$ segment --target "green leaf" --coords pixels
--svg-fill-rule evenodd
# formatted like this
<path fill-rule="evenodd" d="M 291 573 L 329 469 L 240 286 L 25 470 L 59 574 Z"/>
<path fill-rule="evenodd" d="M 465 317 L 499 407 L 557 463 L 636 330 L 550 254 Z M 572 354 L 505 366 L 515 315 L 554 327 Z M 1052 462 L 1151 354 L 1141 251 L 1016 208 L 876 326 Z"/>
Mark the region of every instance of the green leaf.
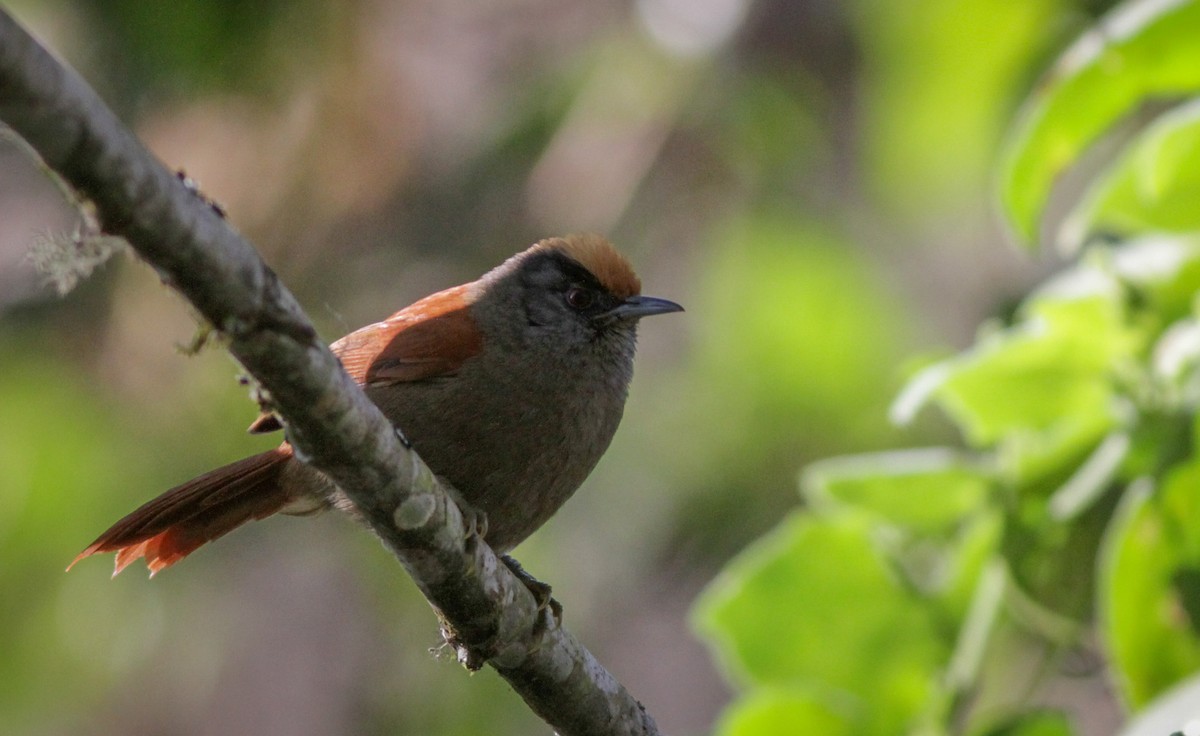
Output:
<path fill-rule="evenodd" d="M 801 484 L 812 507 L 851 506 L 867 511 L 888 523 L 903 527 L 919 534 L 941 533 L 953 528 L 986 503 L 991 481 L 987 473 L 967 456 L 946 448 L 927 448 L 833 458 L 815 463 L 806 468 Z"/>
<path fill-rule="evenodd" d="M 1027 308 L 1028 318 L 1016 326 L 987 335 L 971 350 L 926 370 L 938 372 L 936 382 L 919 375 L 912 383 L 923 383 L 927 397 L 937 402 L 959 426 L 973 446 L 989 446 L 1016 432 L 1054 433 L 1078 426 L 1108 426 L 1114 421 L 1110 372 L 1114 362 L 1130 353 L 1136 344 L 1122 323 L 1123 315 L 1117 300 L 1107 295 L 1088 295 L 1078 298 L 1062 298 L 1050 292 L 1032 301 Z M 905 401 L 917 405 L 921 400 L 908 397 Z"/>
<path fill-rule="evenodd" d="M 1076 41 L 1059 60 L 1028 101 L 1004 153 L 1001 195 L 1006 214 L 1019 236 L 1029 244 L 1036 239 L 1038 224 L 1056 178 L 1079 158 L 1080 154 L 1117 120 L 1150 96 L 1186 95 L 1200 88 L 1200 3 L 1195 0 L 1140 0 L 1122 4 Z"/>
<path fill-rule="evenodd" d="M 848 512 L 824 519 L 797 513 L 738 557 L 703 593 L 694 610 L 694 624 L 735 680 L 743 684 L 813 688 L 850 708 L 847 713 L 864 724 L 860 733 L 896 733 L 917 716 L 937 691 L 938 673 L 950 647 L 937 629 L 930 607 L 899 583 L 875 546 L 870 519 L 865 514 Z"/>
<path fill-rule="evenodd" d="M 733 703 L 723 714 L 715 729 L 717 736 L 777 736 L 781 734 L 821 734 L 825 736 L 855 736 L 860 733 L 860 726 L 832 708 L 824 699 L 799 689 L 768 688 L 755 691 Z"/>
<path fill-rule="evenodd" d="M 1098 445 L 1112 429 L 1116 419 L 1113 412 L 1104 412 L 1093 416 L 1063 417 L 1050 428 L 1042 430 L 1016 430 L 1006 436 L 1001 449 L 999 463 L 1003 475 L 1017 488 L 1026 493 L 1043 495 L 1058 492 L 1074 475 L 1082 462 L 1096 451 Z"/>
<path fill-rule="evenodd" d="M 1144 131 L 1124 150 L 1119 159 L 1092 184 L 1078 206 L 1064 222 L 1060 232 L 1059 243 L 1067 250 L 1075 250 L 1093 235 L 1102 234 L 1129 237 L 1150 231 L 1185 232 L 1200 229 L 1200 209 L 1195 205 L 1200 199 L 1200 101 L 1193 101 L 1162 116 Z"/>
<path fill-rule="evenodd" d="M 1181 585 L 1200 563 L 1200 524 L 1200 462 L 1193 461 L 1173 468 L 1155 495 L 1143 484 L 1128 490 L 1108 532 L 1101 561 L 1100 602 L 1101 631 L 1110 654 L 1120 692 L 1133 707 L 1141 707 L 1179 681 L 1200 669 L 1200 642 L 1187 591 Z"/>
<path fill-rule="evenodd" d="M 956 621 L 964 617 L 983 567 L 996 551 L 1000 539 L 999 512 L 990 501 L 994 480 L 981 461 L 947 448 L 927 448 L 832 458 L 809 465 L 801 483 L 809 507 L 818 513 L 837 514 L 850 509 L 867 514 L 880 529 L 881 548 L 906 583 L 936 604 L 942 615 Z"/>

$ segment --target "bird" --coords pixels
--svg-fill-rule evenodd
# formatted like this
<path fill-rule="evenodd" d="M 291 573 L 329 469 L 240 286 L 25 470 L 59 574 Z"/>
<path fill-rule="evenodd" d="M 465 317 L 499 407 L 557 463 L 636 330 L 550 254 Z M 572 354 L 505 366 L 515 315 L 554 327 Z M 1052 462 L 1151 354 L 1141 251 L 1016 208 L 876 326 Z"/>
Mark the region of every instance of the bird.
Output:
<path fill-rule="evenodd" d="M 347 372 L 404 436 L 471 518 L 479 518 L 478 533 L 502 556 L 542 526 L 582 484 L 609 446 L 622 416 L 632 375 L 638 322 L 646 316 L 684 311 L 675 301 L 641 295 L 641 283 L 627 259 L 606 238 L 591 233 L 542 239 L 471 282 L 436 292 L 378 322 L 353 331 L 329 346 Z M 300 460 L 287 440 L 277 447 L 218 468 L 168 490 L 113 524 L 77 556 L 69 568 L 88 556 L 115 551 L 115 575 L 143 557 L 151 576 L 245 523 L 277 514 L 304 516 L 336 507 L 353 512 L 353 506 L 332 480 Z M 248 428 L 253 435 L 284 429 L 284 419 L 266 410 Z"/>

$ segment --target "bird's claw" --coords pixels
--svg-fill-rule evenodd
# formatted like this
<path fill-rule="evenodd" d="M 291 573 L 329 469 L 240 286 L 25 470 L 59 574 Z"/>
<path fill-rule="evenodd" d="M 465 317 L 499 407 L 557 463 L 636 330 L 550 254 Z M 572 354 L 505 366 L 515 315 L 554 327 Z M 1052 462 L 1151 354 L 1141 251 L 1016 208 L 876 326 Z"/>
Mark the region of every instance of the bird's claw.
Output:
<path fill-rule="evenodd" d="M 447 485 L 447 490 L 451 498 L 460 511 L 465 532 L 464 539 L 468 542 L 474 540 L 485 540 L 489 529 L 487 513 L 469 504 L 453 486 Z"/>
<path fill-rule="evenodd" d="M 464 520 L 464 525 L 466 529 L 466 539 L 476 538 L 482 540 L 486 538 L 488 530 L 488 519 L 485 512 L 469 507 L 461 507 L 463 512 Z"/>
<path fill-rule="evenodd" d="M 526 588 L 532 594 L 537 605 L 539 633 L 546 623 L 542 614 L 548 610 L 553 617 L 556 626 L 561 626 L 563 614 L 563 606 L 552 596 L 552 586 L 537 579 L 524 569 L 522 565 L 514 558 L 508 555 L 502 555 L 500 559 Z"/>

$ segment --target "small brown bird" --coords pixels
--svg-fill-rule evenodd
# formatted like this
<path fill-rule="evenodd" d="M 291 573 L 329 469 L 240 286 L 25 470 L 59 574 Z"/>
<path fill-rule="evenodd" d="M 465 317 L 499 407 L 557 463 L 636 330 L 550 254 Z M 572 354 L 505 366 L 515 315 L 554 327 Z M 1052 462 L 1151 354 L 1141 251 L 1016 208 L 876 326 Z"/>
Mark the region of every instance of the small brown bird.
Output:
<path fill-rule="evenodd" d="M 604 238 L 592 234 L 547 239 L 512 257 L 476 281 L 433 294 L 379 322 L 350 333 L 330 346 L 348 372 L 410 441 L 432 470 L 455 490 L 459 501 L 486 518 L 485 540 L 499 553 L 507 552 L 546 522 L 583 482 L 607 448 L 621 418 L 632 371 L 638 319 L 683 309 L 674 302 L 640 295 L 640 282 L 626 259 Z M 71 563 L 97 553 L 116 552 L 116 574 L 142 556 L 153 574 L 246 522 L 278 513 L 301 515 L 348 504 L 337 487 L 318 471 L 295 459 L 286 441 L 277 448 L 213 470 L 164 493 L 115 523 Z M 249 427 L 252 434 L 282 429 L 279 418 L 265 413 Z"/>

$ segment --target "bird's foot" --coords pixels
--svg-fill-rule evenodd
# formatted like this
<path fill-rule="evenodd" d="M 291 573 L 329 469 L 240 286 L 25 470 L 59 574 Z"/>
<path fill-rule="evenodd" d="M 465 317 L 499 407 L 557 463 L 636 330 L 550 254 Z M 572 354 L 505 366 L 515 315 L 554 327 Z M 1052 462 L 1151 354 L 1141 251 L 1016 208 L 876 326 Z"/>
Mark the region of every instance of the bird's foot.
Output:
<path fill-rule="evenodd" d="M 445 486 L 448 493 L 461 513 L 465 532 L 464 539 L 468 541 L 473 540 L 484 540 L 488 532 L 488 519 L 486 513 L 467 502 L 454 487 L 446 483 Z"/>
<path fill-rule="evenodd" d="M 556 626 L 561 626 L 563 611 L 562 605 L 552 595 L 552 586 L 537 579 L 524 569 L 522 565 L 514 558 L 507 554 L 499 556 L 501 560 L 518 579 L 532 594 L 537 604 L 537 609 L 539 616 L 539 626 L 544 627 L 545 621 L 541 614 L 548 610 L 553 617 Z"/>

